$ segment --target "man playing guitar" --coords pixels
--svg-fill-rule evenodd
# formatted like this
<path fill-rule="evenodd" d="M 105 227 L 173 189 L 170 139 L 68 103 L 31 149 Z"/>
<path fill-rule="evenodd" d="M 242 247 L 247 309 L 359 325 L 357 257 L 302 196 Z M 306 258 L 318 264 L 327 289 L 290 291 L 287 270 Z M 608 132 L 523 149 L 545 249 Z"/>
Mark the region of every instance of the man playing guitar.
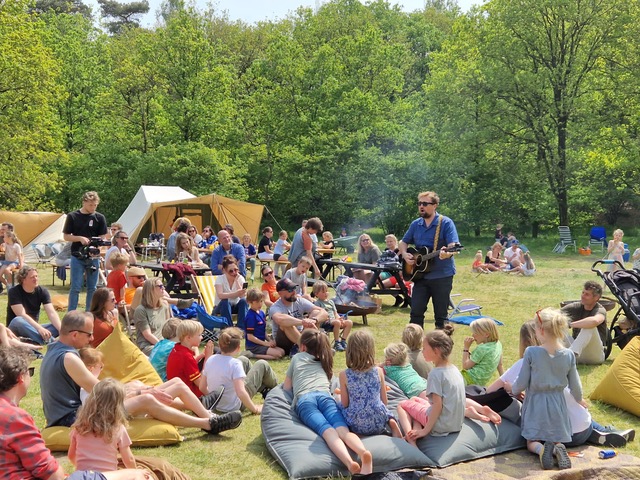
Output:
<path fill-rule="evenodd" d="M 413 255 L 407 252 L 408 244 L 414 244 L 418 248 L 426 247 L 431 251 L 435 248 L 440 250 L 440 254 L 431 260 L 430 268 L 421 278 L 415 277 L 412 291 L 410 321 L 423 327 L 425 314 L 428 302 L 432 298 L 436 328 L 443 328 L 446 320 L 453 280 L 456 271 L 452 253 L 445 252 L 447 247 L 452 247 L 459 242 L 457 231 L 454 223 L 451 219 L 436 212 L 439 202 L 439 196 L 434 192 L 428 191 L 418 194 L 418 206 L 420 218 L 413 221 L 399 244 L 399 249 L 405 262 L 410 264 L 415 261 Z"/>

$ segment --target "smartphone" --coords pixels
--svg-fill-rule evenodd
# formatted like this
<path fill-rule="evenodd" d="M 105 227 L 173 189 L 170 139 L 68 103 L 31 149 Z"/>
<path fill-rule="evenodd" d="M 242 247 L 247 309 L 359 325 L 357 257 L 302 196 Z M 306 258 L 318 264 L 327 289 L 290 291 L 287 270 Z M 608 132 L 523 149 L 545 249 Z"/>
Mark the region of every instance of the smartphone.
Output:
<path fill-rule="evenodd" d="M 242 289 L 247 289 L 248 287 L 248 282 L 244 282 L 242 286 Z"/>

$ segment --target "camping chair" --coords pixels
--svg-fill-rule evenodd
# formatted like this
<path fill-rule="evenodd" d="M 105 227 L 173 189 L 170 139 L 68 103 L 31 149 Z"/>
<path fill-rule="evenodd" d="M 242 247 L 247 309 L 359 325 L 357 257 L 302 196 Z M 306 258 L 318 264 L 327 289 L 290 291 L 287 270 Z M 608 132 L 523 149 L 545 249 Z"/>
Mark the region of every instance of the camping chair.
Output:
<path fill-rule="evenodd" d="M 37 258 L 37 264 L 48 264 L 54 256 L 54 255 L 50 246 L 46 244 L 33 244 L 32 247 L 36 254 Z"/>
<path fill-rule="evenodd" d="M 593 246 L 598 246 L 603 253 L 607 245 L 606 242 L 606 231 L 604 227 L 595 226 L 590 229 L 589 247 L 594 250 Z"/>
<path fill-rule="evenodd" d="M 564 253 L 567 246 L 573 246 L 575 252 L 577 251 L 577 247 L 575 239 L 573 238 L 569 227 L 567 226 L 558 226 L 560 240 L 553 249 L 553 253 Z"/>
<path fill-rule="evenodd" d="M 208 275 L 192 275 L 191 278 L 192 287 L 197 294 L 199 302 L 196 306 L 198 319 L 203 325 L 205 329 L 203 333 L 203 341 L 210 339 L 214 340 L 218 336 L 212 331 L 215 329 L 223 329 L 231 326 L 224 317 L 214 316 L 212 315 L 215 305 L 215 296 L 216 298 L 215 284 L 216 276 Z"/>
<path fill-rule="evenodd" d="M 457 304 L 453 297 L 460 297 L 462 294 L 451 294 L 450 297 L 449 312 L 447 318 L 449 319 L 455 316 L 460 315 L 481 315 L 482 306 L 468 302 L 474 302 L 475 299 L 468 298 L 459 300 Z"/>

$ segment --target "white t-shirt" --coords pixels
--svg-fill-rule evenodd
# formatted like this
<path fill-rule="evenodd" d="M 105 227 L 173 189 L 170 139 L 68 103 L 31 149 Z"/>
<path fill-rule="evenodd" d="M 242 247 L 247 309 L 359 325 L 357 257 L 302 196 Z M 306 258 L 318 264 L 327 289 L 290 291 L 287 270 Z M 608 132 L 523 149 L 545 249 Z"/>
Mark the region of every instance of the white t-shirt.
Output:
<path fill-rule="evenodd" d="M 512 248 L 509 248 L 504 251 L 504 258 L 510 263 L 511 263 L 513 259 L 520 260 L 522 255 L 522 252 L 520 248 L 516 248 L 515 252 Z"/>
<path fill-rule="evenodd" d="M 210 392 L 222 385 L 224 386 L 224 392 L 222 398 L 216 407 L 217 411 L 228 412 L 241 409 L 242 403 L 236 394 L 234 386 L 234 380 L 239 379 L 244 379 L 246 376 L 241 362 L 236 358 L 225 355 L 217 354 L 210 357 L 203 367 L 202 374 L 205 378 L 207 383 L 207 391 Z"/>
<path fill-rule="evenodd" d="M 571 394 L 567 386 L 563 391 L 572 428 L 572 433 L 574 434 L 582 432 L 590 426 L 592 421 L 589 411 L 579 404 Z M 507 370 L 504 373 L 500 378 L 504 382 L 508 382 L 512 384 L 516 381 L 521 369 L 523 360 L 519 359 Z"/>
<path fill-rule="evenodd" d="M 234 285 L 230 285 L 225 274 L 216 276 L 215 285 L 221 285 L 224 293 L 230 293 L 242 289 L 243 282 L 245 284 L 245 279 L 242 275 L 238 274 L 233 284 Z M 234 298 L 229 298 L 228 300 L 230 305 L 236 305 L 239 301 L 239 296 Z M 220 298 L 217 302 L 219 303 Z"/>

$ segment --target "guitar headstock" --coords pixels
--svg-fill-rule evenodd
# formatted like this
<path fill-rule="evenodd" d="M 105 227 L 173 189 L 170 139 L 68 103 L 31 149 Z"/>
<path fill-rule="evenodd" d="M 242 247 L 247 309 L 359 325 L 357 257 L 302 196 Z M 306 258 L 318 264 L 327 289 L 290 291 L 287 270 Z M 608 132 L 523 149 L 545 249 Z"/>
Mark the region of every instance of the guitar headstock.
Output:
<path fill-rule="evenodd" d="M 446 247 L 445 252 L 448 253 L 460 253 L 464 248 L 464 246 L 459 243 L 456 243 L 450 247 Z"/>

